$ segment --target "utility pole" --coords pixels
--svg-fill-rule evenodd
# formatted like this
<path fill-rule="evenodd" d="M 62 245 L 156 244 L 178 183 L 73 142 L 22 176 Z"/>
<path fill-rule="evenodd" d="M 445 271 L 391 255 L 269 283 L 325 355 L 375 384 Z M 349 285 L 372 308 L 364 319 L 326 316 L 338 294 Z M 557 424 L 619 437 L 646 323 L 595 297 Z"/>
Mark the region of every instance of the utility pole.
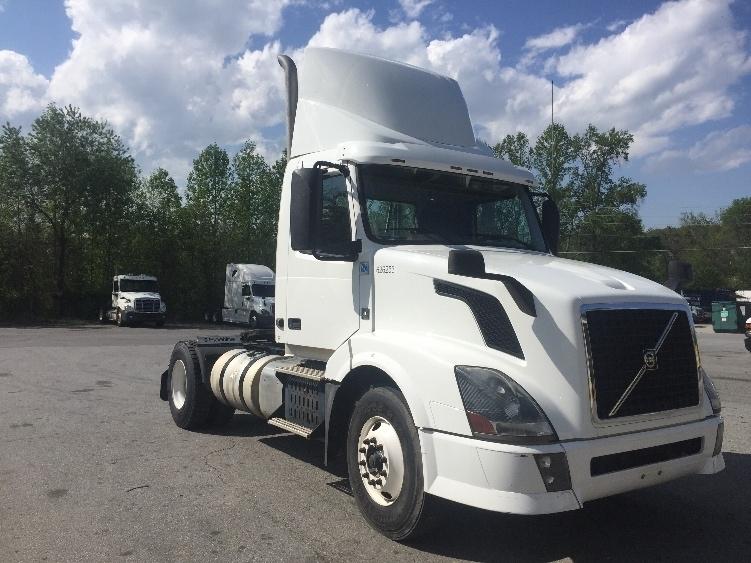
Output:
<path fill-rule="evenodd" d="M 554 123 L 554 117 L 553 96 L 553 92 L 554 84 L 552 79 L 551 82 L 551 125 L 555 124 Z"/>

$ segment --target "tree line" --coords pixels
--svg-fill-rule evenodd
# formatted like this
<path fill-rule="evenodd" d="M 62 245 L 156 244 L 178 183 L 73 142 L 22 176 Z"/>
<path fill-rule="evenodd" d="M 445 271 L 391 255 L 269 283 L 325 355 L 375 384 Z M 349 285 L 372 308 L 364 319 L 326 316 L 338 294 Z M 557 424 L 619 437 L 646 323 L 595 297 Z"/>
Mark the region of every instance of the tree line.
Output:
<path fill-rule="evenodd" d="M 193 162 L 183 197 L 169 171 L 160 168 L 143 177 L 123 141 L 107 123 L 82 115 L 78 108 L 50 105 L 32 124 L 27 135 L 20 128 L 7 123 L 0 132 L 0 321 L 20 318 L 93 317 L 108 300 L 113 274 L 144 273 L 157 276 L 172 318 L 198 318 L 207 307 L 222 303 L 224 266 L 227 262 L 273 264 L 279 196 L 286 158 L 268 164 L 249 140 L 232 156 L 215 144 L 207 146 Z"/>
<path fill-rule="evenodd" d="M 563 125 L 555 123 L 548 126 L 532 144 L 526 133 L 509 134 L 492 148 L 497 156 L 534 171 L 541 190 L 550 193 L 561 209 L 561 237 L 560 252 L 562 256 L 601 264 L 628 271 L 662 283 L 667 280 L 667 263 L 673 259 L 689 262 L 693 266 L 694 277 L 692 282 L 686 285 L 686 290 L 751 289 L 751 197 L 736 199 L 726 208 L 711 216 L 701 213 L 682 213 L 677 227 L 645 229 L 639 215 L 639 205 L 647 195 L 646 185 L 617 174 L 620 165 L 628 160 L 633 137 L 629 131 L 612 128 L 603 132 L 590 124 L 583 133 L 570 134 Z"/>
<path fill-rule="evenodd" d="M 159 168 L 144 177 L 122 140 L 107 123 L 83 115 L 77 108 L 49 105 L 26 132 L 8 123 L 0 130 L 0 321 L 21 318 L 92 317 L 109 298 L 112 275 L 120 273 L 145 273 L 157 276 L 172 318 L 194 319 L 223 300 L 224 266 L 228 262 L 274 264 L 279 199 L 286 156 L 269 164 L 249 140 L 233 156 L 216 144 L 208 145 L 193 161 L 183 195 L 167 170 Z M 582 133 L 570 134 L 562 124 L 551 124 L 532 143 L 526 133 L 509 134 L 492 148 L 496 155 L 535 172 L 540 190 L 550 193 L 561 209 L 561 255 L 631 271 L 663 283 L 669 258 L 691 261 L 695 274 L 693 288 L 751 288 L 751 197 L 737 200 L 715 216 L 683 214 L 679 226 L 646 230 L 637 212 L 647 187 L 617 172 L 628 156 L 634 137 L 626 130 L 601 131 L 591 125 Z"/>

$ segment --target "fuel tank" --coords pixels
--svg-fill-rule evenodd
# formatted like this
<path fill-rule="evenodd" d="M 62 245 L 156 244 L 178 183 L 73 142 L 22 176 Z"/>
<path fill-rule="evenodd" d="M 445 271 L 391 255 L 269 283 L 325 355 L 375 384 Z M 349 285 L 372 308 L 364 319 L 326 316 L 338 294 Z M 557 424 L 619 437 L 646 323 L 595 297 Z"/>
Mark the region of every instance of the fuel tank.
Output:
<path fill-rule="evenodd" d="M 236 409 L 254 414 L 265 419 L 271 418 L 283 403 L 283 385 L 276 376 L 276 365 L 283 357 L 263 352 L 241 349 L 234 349 L 226 352 L 216 360 L 211 372 L 210 381 L 212 393 L 222 402 Z"/>

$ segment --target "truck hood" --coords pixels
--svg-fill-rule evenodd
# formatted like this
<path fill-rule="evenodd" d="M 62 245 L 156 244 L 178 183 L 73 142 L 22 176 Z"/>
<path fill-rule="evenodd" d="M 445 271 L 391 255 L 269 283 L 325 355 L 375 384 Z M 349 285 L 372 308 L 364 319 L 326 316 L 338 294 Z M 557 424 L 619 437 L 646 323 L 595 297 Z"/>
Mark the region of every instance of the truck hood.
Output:
<path fill-rule="evenodd" d="M 132 300 L 140 298 L 144 298 L 161 299 L 160 294 L 152 292 L 120 292 L 119 297 L 120 299 L 125 298 Z"/>
<path fill-rule="evenodd" d="M 483 255 L 487 273 L 511 276 L 526 286 L 539 299 L 545 302 L 545 296 L 567 300 L 578 300 L 582 303 L 624 301 L 670 302 L 686 305 L 685 300 L 676 293 L 659 284 L 639 276 L 615 269 L 588 263 L 561 258 L 547 254 L 508 249 L 494 249 L 466 246 L 458 247 L 413 245 L 390 248 L 388 252 L 404 253 L 413 256 L 416 260 L 399 260 L 399 262 L 414 262 L 414 273 L 431 275 L 437 277 L 446 277 L 449 252 L 455 248 L 467 248 L 480 251 Z"/>
<path fill-rule="evenodd" d="M 537 401 L 552 423 L 560 439 L 596 437 L 624 431 L 624 425 L 635 431 L 664 424 L 664 416 L 677 423 L 703 416 L 700 409 L 688 409 L 683 415 L 657 413 L 653 418 L 596 425 L 592 422 L 586 350 L 582 320 L 583 307 L 592 306 L 651 308 L 667 305 L 690 313 L 687 302 L 678 294 L 655 282 L 618 270 L 541 253 L 510 249 L 490 249 L 485 247 L 415 245 L 383 248 L 375 253 L 373 270 L 376 300 L 375 330 L 400 332 L 398 339 L 423 338 L 414 348 L 435 346 L 434 356 L 445 360 L 449 365 L 471 365 L 489 367 L 503 372 L 519 384 Z M 461 299 L 438 291 L 434 280 L 441 280 L 494 296 L 500 303 L 518 340 L 522 355 L 487 346 L 478 328 L 476 317 Z M 525 286 L 534 296 L 535 311 L 531 314 L 521 307 L 503 282 L 492 279 L 467 277 L 448 273 L 449 252 L 455 248 L 477 250 L 483 254 L 486 273 L 510 276 Z M 463 408 L 458 393 L 453 398 L 444 396 L 431 399 L 459 410 Z"/>

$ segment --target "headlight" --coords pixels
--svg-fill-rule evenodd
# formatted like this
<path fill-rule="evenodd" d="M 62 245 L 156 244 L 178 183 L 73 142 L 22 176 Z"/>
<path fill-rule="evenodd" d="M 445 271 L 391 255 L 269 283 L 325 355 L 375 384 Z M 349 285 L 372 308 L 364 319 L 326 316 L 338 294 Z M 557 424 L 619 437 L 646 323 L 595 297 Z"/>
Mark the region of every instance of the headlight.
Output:
<path fill-rule="evenodd" d="M 160 304 L 160 312 L 164 313 L 165 311 L 166 313 L 166 303 L 163 301 L 161 301 Z"/>
<path fill-rule="evenodd" d="M 502 372 L 486 368 L 467 366 L 455 366 L 455 373 L 460 393 L 471 429 L 476 436 L 510 442 L 542 443 L 556 441 L 557 436 L 546 416 L 534 400 L 523 388 Z"/>
<path fill-rule="evenodd" d="M 127 310 L 132 308 L 131 299 L 125 298 L 123 298 L 124 307 L 122 307 L 126 310 Z"/>
<path fill-rule="evenodd" d="M 705 391 L 709 399 L 714 414 L 719 414 L 721 411 L 721 400 L 714 384 L 712 380 L 702 367 L 698 367 L 702 377 Z"/>

